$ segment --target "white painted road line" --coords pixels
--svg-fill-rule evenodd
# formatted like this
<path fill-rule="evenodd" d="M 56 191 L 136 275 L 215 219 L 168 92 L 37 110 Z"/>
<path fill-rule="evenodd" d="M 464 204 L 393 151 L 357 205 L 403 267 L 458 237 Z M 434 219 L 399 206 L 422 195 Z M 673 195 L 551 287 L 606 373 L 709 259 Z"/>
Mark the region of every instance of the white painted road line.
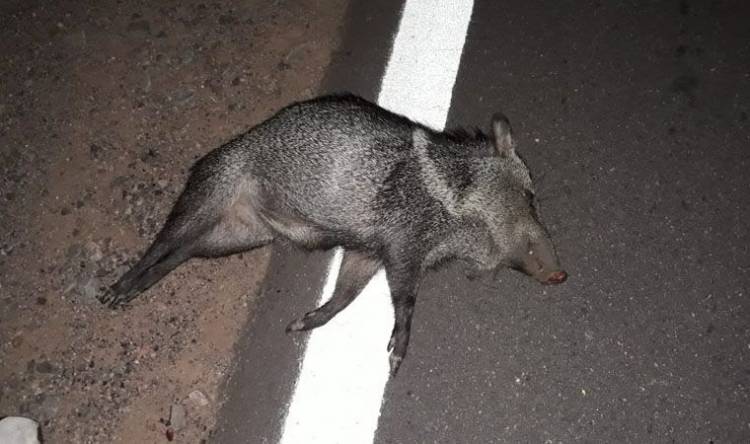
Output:
<path fill-rule="evenodd" d="M 393 324 L 393 312 L 385 274 L 381 269 L 355 301 L 326 325 L 311 332 L 301 366 L 300 372 L 283 426 L 281 444 L 347 444 L 372 443 L 377 427 L 385 386 L 389 378 L 388 354 L 386 348 Z M 473 0 L 406 0 L 378 99 L 381 106 L 437 129 L 444 128 L 473 6 Z M 323 303 L 332 295 L 342 256 L 342 249 L 337 249 L 331 263 L 319 304 Z"/>
<path fill-rule="evenodd" d="M 316 329 L 311 333 L 286 421 L 281 442 L 285 444 L 361 443 L 371 442 L 377 426 L 383 389 L 388 379 L 388 355 L 386 349 L 394 316 L 388 298 L 388 289 L 382 269 L 352 304 L 323 327 Z M 343 254 L 341 249 L 336 249 L 325 284 L 322 303 L 332 294 Z"/>
<path fill-rule="evenodd" d="M 381 106 L 438 130 L 444 128 L 451 101 L 453 88 L 460 63 L 460 60 L 473 7 L 473 1 L 469 0 L 413 0 L 406 3 L 402 16 L 399 29 L 381 86 L 378 102 Z"/>

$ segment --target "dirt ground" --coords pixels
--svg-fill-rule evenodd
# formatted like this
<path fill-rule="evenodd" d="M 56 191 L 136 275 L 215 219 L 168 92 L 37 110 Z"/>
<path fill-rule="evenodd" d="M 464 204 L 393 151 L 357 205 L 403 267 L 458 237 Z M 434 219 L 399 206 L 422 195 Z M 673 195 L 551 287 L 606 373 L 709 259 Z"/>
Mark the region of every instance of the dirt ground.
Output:
<path fill-rule="evenodd" d="M 252 312 L 269 257 L 268 248 L 220 260 L 190 261 L 123 310 L 110 311 L 98 303 L 95 295 L 112 282 L 145 250 L 181 189 L 190 164 L 206 152 L 257 123 L 290 102 L 314 96 L 337 40 L 345 7 L 344 0 L 127 2 L 109 0 L 94 2 L 5 1 L 0 8 L 0 375 L 0 416 L 19 415 L 38 420 L 48 443 L 141 442 L 199 442 L 209 439 L 221 399 L 216 388 L 231 369 L 232 343 Z M 186 422 L 170 420 L 170 409 L 185 410 Z"/>

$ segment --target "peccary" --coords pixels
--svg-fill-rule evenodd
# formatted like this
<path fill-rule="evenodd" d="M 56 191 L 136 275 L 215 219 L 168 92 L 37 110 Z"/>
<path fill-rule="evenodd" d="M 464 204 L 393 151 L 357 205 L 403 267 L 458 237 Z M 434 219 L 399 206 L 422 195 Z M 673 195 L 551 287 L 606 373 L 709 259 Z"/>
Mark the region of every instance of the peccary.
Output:
<path fill-rule="evenodd" d="M 545 284 L 560 284 L 568 276 L 560 268 L 551 240 L 537 217 L 533 184 L 526 166 L 517 154 L 508 119 L 498 114 L 493 118 L 491 136 L 463 131 L 437 132 L 355 96 L 338 95 L 292 104 L 242 135 L 207 154 L 194 165 L 185 188 L 158 235 L 143 257 L 100 298 L 112 307 L 129 302 L 190 257 L 216 257 L 246 251 L 283 238 L 308 249 L 344 248 L 344 256 L 333 296 L 325 304 L 288 325 L 287 331 L 307 330 L 323 325 L 352 301 L 381 266 L 385 268 L 395 313 L 395 322 L 389 344 L 391 373 L 395 375 L 408 347 L 410 326 L 420 279 L 426 269 L 449 259 L 462 259 L 483 270 L 506 266 L 521 270 Z"/>

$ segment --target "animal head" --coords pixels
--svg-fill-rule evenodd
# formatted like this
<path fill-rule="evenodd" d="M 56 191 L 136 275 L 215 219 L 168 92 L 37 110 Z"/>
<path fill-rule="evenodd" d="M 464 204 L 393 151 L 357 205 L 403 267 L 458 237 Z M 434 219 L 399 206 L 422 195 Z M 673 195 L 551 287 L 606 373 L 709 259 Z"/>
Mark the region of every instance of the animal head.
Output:
<path fill-rule="evenodd" d="M 528 167 L 516 152 L 516 144 L 509 121 L 501 113 L 493 116 L 491 136 L 461 134 L 457 137 L 449 137 L 433 142 L 425 131 L 417 129 L 414 133 L 414 144 L 420 163 L 424 182 L 428 190 L 452 214 L 480 221 L 480 225 L 485 228 L 492 245 L 488 246 L 489 257 L 478 262 L 488 267 L 503 265 L 519 270 L 546 284 L 559 284 L 566 280 L 567 275 L 561 268 L 551 240 L 537 213 L 535 191 Z M 434 152 L 441 151 L 453 161 L 441 161 L 441 156 Z"/>

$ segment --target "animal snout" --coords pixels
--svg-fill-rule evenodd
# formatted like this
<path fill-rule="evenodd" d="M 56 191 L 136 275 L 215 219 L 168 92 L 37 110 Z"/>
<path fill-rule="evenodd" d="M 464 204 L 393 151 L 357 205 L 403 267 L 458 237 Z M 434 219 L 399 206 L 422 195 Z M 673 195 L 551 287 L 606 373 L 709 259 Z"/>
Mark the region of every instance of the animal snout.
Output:
<path fill-rule="evenodd" d="M 557 271 L 550 274 L 545 282 L 547 284 L 560 284 L 566 281 L 568 276 L 566 272 L 561 270 L 562 271 Z"/>

